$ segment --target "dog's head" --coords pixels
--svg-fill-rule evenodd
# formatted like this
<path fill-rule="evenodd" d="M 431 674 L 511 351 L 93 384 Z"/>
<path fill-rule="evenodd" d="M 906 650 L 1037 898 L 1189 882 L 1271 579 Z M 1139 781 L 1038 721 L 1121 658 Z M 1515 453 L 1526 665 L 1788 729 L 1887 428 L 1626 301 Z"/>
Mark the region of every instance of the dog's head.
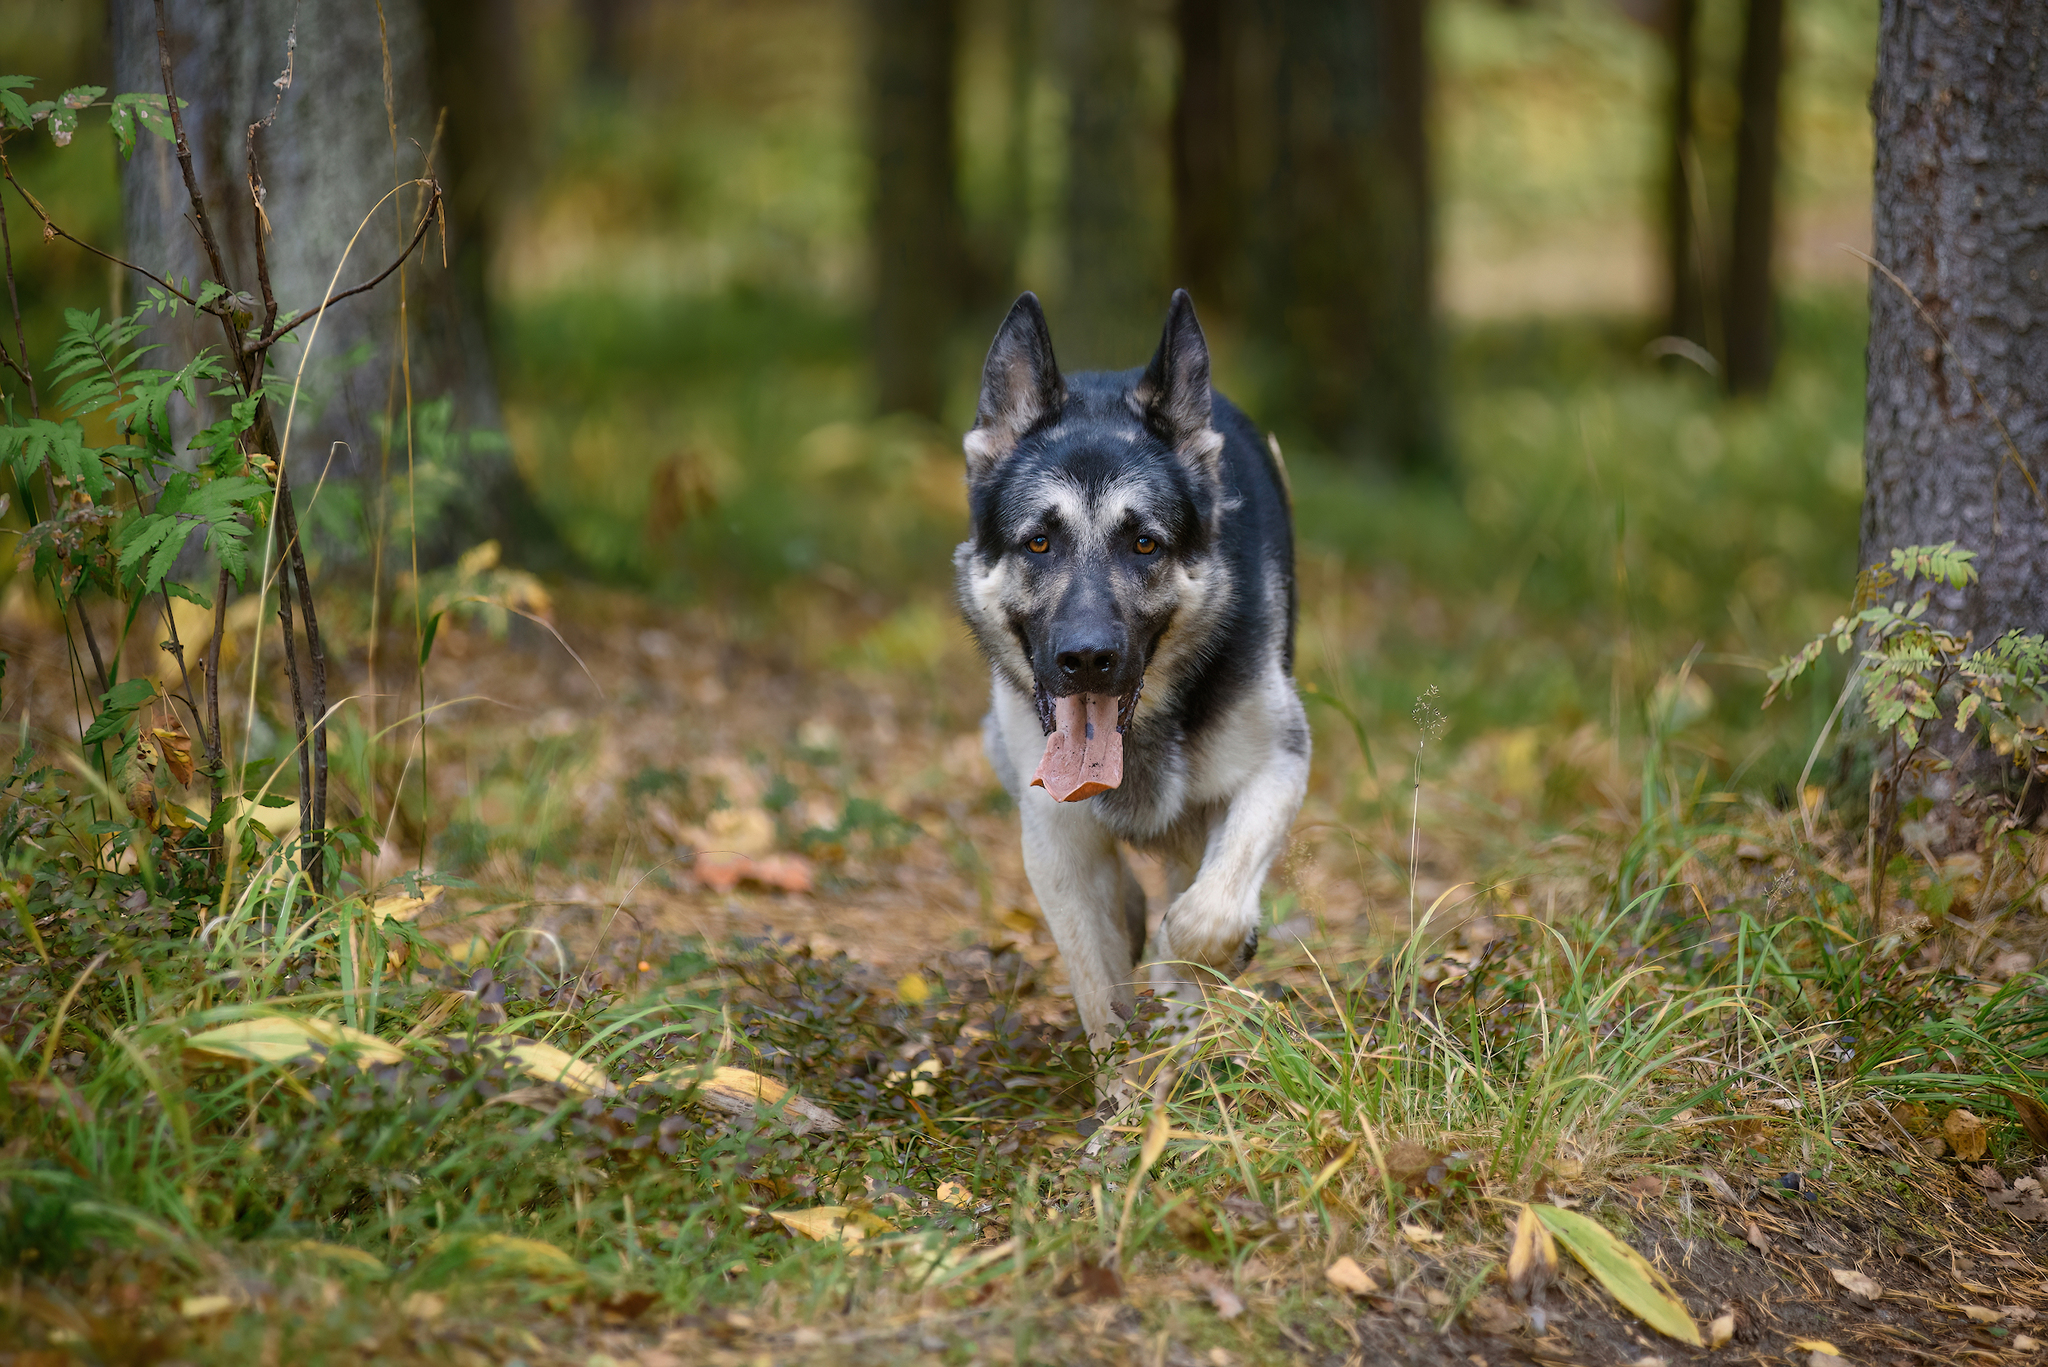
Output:
<path fill-rule="evenodd" d="M 1038 697 L 1042 724 L 1051 732 L 1055 701 L 1079 694 L 1114 700 L 1119 731 L 1129 724 L 1147 669 L 1177 621 L 1205 595 L 1221 497 L 1221 436 L 1211 425 L 1210 365 L 1206 343 L 1187 292 L 1175 291 L 1158 351 L 1143 372 L 1060 374 L 1040 303 L 1030 292 L 1019 298 L 998 332 L 985 364 L 975 426 L 964 437 L 973 535 L 957 553 L 963 608 L 985 652 L 1017 687 Z"/>

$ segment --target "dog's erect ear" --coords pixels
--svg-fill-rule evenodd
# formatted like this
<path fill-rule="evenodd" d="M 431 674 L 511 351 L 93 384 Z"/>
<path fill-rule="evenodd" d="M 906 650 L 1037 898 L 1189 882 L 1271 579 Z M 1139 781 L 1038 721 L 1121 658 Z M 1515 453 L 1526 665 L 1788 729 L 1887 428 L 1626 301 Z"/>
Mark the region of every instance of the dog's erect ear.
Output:
<path fill-rule="evenodd" d="M 1065 385 L 1058 369 L 1044 313 L 1034 293 L 1026 292 L 1018 298 L 995 337 L 985 363 L 975 425 L 963 439 L 970 480 L 978 480 L 994 470 L 1033 426 L 1059 409 L 1065 401 Z"/>
<path fill-rule="evenodd" d="M 1190 297 L 1184 288 L 1173 293 L 1160 345 L 1132 395 L 1148 425 L 1198 468 L 1213 472 L 1223 439 L 1211 426 L 1210 363 L 1208 349 Z"/>

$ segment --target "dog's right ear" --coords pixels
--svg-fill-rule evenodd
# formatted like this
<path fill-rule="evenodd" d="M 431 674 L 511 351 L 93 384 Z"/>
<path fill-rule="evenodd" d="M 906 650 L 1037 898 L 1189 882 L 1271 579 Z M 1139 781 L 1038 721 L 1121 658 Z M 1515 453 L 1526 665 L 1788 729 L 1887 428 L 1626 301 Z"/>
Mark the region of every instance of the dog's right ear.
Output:
<path fill-rule="evenodd" d="M 995 337 L 985 362 L 975 424 L 963 440 L 970 481 L 979 481 L 995 469 L 1033 426 L 1060 409 L 1065 399 L 1064 381 L 1058 369 L 1045 317 L 1036 295 L 1027 291 L 1018 298 Z"/>

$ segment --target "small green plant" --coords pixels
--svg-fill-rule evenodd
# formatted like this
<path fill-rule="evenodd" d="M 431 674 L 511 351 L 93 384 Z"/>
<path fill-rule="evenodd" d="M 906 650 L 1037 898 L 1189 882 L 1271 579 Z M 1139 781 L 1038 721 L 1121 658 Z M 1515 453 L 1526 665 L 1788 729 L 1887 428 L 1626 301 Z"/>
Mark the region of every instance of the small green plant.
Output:
<path fill-rule="evenodd" d="M 1882 905 L 1883 878 L 1897 839 L 1901 791 L 1910 772 L 1948 768 L 1953 762 L 1930 747 L 1928 725 L 1947 718 L 1959 734 L 1975 726 L 1989 748 L 2024 772 L 2030 784 L 2048 748 L 2048 642 L 2040 634 L 2013 630 L 1982 647 L 1925 619 L 1938 588 L 1961 590 L 1976 582 L 1975 553 L 1947 543 L 1893 549 L 1888 565 L 1872 565 L 1859 575 L 1850 611 L 1770 671 L 1765 706 L 1821 659 L 1831 641 L 1839 655 L 1858 653 L 1840 699 L 1815 749 L 1816 756 L 1848 700 L 1855 695 L 1889 754 L 1873 775 L 1868 833 L 1872 913 Z M 1920 586 L 1912 598 L 1885 596 L 1897 586 Z"/>

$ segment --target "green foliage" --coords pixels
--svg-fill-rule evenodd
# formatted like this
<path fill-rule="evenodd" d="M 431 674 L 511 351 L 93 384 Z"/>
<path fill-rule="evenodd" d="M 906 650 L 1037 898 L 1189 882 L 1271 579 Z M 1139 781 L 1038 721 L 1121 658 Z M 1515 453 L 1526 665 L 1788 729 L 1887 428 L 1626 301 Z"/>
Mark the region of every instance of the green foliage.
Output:
<path fill-rule="evenodd" d="M 12 75 L 0 76 L 0 130 L 26 131 L 43 122 L 55 146 L 68 147 L 78 129 L 80 113 L 90 107 L 106 108 L 110 127 L 123 159 L 132 154 L 137 124 L 168 141 L 173 135 L 166 98 L 162 94 L 124 93 L 104 102 L 105 86 L 83 85 L 68 89 L 55 101 L 27 102 L 19 93 L 36 85 L 34 77 Z"/>

